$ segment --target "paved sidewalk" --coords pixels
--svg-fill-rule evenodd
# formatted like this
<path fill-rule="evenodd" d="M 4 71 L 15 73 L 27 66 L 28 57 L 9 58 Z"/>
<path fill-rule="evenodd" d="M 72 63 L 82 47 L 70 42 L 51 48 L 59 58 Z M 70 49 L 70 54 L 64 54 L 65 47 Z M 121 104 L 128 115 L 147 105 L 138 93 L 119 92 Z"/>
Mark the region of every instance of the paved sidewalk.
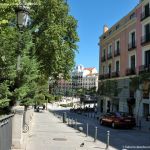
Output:
<path fill-rule="evenodd" d="M 49 111 L 46 111 L 42 113 L 34 113 L 33 123 L 32 124 L 31 131 L 29 134 L 29 136 L 26 147 L 26 150 L 95 150 L 102 149 L 104 150 L 106 146 L 106 144 L 99 141 L 98 140 L 95 144 L 93 141 L 93 138 L 89 137 L 85 137 L 85 134 L 81 133 L 80 133 L 76 130 L 72 128 L 67 126 L 66 124 L 62 123 L 62 121 L 54 116 L 53 114 L 48 112 Z M 81 143 L 85 143 L 83 147 L 80 147 Z M 109 150 L 113 150 L 115 148 L 110 147 Z"/>

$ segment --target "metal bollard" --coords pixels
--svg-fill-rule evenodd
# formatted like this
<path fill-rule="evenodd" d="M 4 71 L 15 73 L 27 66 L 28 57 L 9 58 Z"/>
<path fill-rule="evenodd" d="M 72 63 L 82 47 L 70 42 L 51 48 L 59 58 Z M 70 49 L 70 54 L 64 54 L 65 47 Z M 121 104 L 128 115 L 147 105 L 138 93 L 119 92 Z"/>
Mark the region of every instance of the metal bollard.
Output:
<path fill-rule="evenodd" d="M 97 138 L 97 127 L 95 127 L 95 131 L 94 142 L 96 142 Z"/>
<path fill-rule="evenodd" d="M 69 120 L 69 116 L 68 119 L 68 126 L 70 124 Z"/>
<path fill-rule="evenodd" d="M 106 146 L 106 150 L 108 150 L 109 146 L 109 142 L 110 138 L 109 140 L 110 132 L 111 131 L 107 131 L 107 141 Z"/>
<path fill-rule="evenodd" d="M 75 119 L 75 129 L 77 129 L 77 119 Z"/>
<path fill-rule="evenodd" d="M 88 137 L 88 122 L 86 125 L 86 137 Z"/>

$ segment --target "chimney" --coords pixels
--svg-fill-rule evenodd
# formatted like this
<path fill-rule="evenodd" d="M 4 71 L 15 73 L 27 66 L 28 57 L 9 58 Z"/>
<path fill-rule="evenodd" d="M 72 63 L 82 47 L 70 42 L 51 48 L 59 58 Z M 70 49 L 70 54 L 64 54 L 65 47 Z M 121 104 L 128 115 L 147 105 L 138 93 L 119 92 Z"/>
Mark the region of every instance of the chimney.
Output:
<path fill-rule="evenodd" d="M 109 29 L 107 25 L 104 25 L 103 32 L 104 33 L 108 31 Z"/>

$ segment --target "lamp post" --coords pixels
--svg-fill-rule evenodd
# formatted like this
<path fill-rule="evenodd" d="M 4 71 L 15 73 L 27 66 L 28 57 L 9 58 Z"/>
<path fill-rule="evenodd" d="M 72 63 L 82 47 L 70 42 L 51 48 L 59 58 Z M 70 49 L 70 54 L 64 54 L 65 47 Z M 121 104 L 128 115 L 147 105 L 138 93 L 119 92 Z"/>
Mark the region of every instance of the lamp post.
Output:
<path fill-rule="evenodd" d="M 23 28 L 27 26 L 28 24 L 29 16 L 29 12 L 27 8 L 23 3 L 23 2 L 22 0 L 20 4 L 19 4 L 17 8 L 15 8 L 15 10 L 17 18 L 17 26 L 19 30 L 20 34 L 19 32 L 19 46 L 18 50 L 17 63 L 17 71 L 21 70 L 20 69 L 21 55 L 20 46 L 20 42 L 22 42 L 22 38 L 21 40 L 22 36 L 21 33 L 23 32 Z"/>
<path fill-rule="evenodd" d="M 21 50 L 23 49 L 22 44 L 23 41 L 22 40 L 23 27 L 24 29 L 28 24 L 29 16 L 29 12 L 26 6 L 24 5 L 23 0 L 21 0 L 19 5 L 17 5 L 19 6 L 15 8 L 16 16 L 17 17 L 16 20 L 17 22 L 16 23 L 19 30 L 19 45 L 17 55 L 17 63 L 16 67 L 17 75 L 17 81 L 16 79 L 17 83 L 17 87 L 19 87 L 20 77 L 19 72 L 21 68 L 20 69 L 21 59 Z"/>

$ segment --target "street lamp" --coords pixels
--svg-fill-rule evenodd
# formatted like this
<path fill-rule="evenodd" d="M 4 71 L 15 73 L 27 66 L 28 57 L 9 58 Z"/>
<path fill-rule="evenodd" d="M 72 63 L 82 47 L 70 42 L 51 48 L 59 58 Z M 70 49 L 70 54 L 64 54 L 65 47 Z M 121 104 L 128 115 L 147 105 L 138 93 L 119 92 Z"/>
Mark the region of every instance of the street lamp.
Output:
<path fill-rule="evenodd" d="M 19 4 L 17 8 L 15 8 L 15 10 L 17 18 L 17 23 L 16 23 L 18 28 L 20 32 L 21 33 L 22 33 L 22 29 L 28 25 L 29 16 L 29 12 L 27 8 L 23 3 L 23 2 L 22 0 L 20 4 Z M 20 48 L 18 49 L 17 64 L 17 71 L 21 70 L 20 69 L 20 60 L 21 62 Z M 19 33 L 19 42 L 21 42 L 21 38 Z"/>
<path fill-rule="evenodd" d="M 15 9 L 17 17 L 17 26 L 19 29 L 23 29 L 22 28 L 27 26 L 28 24 L 29 16 L 29 12 L 26 6 L 22 3 L 21 4 L 20 3 L 16 9 Z"/>

